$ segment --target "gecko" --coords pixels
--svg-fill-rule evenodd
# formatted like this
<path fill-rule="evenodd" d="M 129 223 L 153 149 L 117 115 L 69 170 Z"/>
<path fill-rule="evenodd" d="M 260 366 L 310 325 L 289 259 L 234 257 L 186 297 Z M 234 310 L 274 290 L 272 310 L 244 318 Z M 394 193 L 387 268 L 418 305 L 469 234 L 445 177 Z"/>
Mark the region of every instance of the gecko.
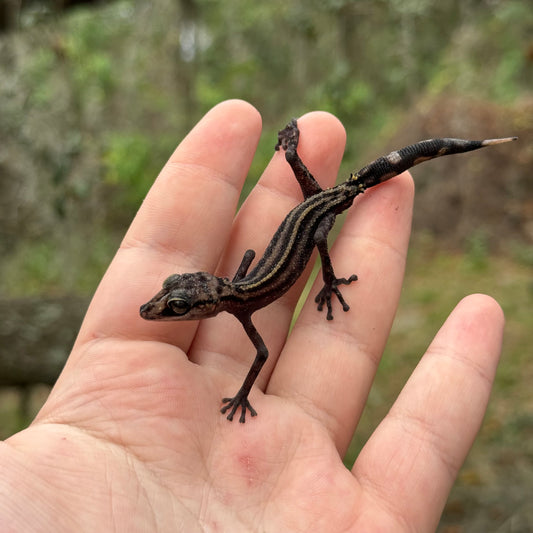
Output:
<path fill-rule="evenodd" d="M 348 285 L 358 279 L 354 273 L 347 278 L 335 276 L 328 249 L 327 238 L 337 216 L 351 206 L 355 198 L 367 189 L 383 182 L 422 162 L 441 156 L 466 152 L 517 139 L 513 137 L 477 141 L 448 138 L 438 138 L 421 141 L 392 152 L 377 159 L 351 175 L 346 181 L 327 189 L 322 188 L 299 157 L 297 150 L 300 133 L 296 119 L 292 119 L 286 127 L 279 132 L 275 150 L 283 150 L 302 192 L 304 200 L 289 212 L 278 228 L 257 264 L 248 272 L 255 257 L 255 250 L 247 250 L 233 278 L 219 277 L 207 272 L 172 274 L 163 282 L 162 289 L 140 308 L 140 317 L 149 320 L 196 320 L 212 317 L 223 311 L 233 314 L 241 323 L 256 351 L 256 356 L 240 388 L 234 397 L 223 398 L 221 411 L 231 422 L 237 410 L 241 408 L 239 422 L 245 423 L 247 410 L 252 417 L 258 415 L 247 397 L 268 356 L 268 349 L 252 321 L 253 313 L 271 303 L 287 292 L 303 272 L 316 246 L 321 257 L 323 285 L 315 299 L 319 312 L 326 306 L 326 319 L 333 320 L 332 296 L 336 295 L 344 312 L 350 309 L 338 286 Z"/>

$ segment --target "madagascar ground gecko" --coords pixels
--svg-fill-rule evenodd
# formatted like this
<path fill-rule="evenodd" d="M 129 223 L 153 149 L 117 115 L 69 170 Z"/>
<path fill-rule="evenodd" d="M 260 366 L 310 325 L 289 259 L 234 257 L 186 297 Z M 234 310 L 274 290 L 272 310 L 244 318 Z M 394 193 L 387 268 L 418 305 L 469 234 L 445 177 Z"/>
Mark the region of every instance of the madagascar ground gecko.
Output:
<path fill-rule="evenodd" d="M 337 215 L 351 206 L 355 197 L 370 187 L 381 183 L 424 161 L 445 155 L 466 152 L 516 139 L 515 137 L 477 141 L 446 138 L 425 140 L 393 152 L 376 160 L 350 176 L 345 182 L 331 188 L 323 190 L 296 153 L 300 134 L 294 118 L 279 134 L 276 150 L 283 149 L 303 193 L 304 201 L 293 209 L 282 222 L 256 266 L 248 273 L 256 252 L 247 250 L 232 280 L 205 272 L 173 274 L 164 281 L 162 289 L 148 302 L 140 307 L 140 316 L 149 320 L 193 320 L 211 317 L 222 311 L 230 312 L 241 322 L 257 353 L 243 384 L 234 397 L 223 399 L 222 413 L 228 412 L 227 419 L 231 421 L 237 409 L 241 407 L 240 423 L 244 423 L 247 409 L 253 417 L 257 414 L 248 400 L 249 393 L 268 356 L 267 347 L 252 322 L 252 314 L 280 297 L 294 284 L 304 270 L 316 245 L 321 258 L 324 286 L 315 299 L 320 312 L 326 304 L 328 320 L 333 320 L 331 298 L 334 293 L 345 311 L 350 310 L 339 289 L 339 285 L 347 285 L 356 280 L 356 274 L 344 279 L 335 276 L 327 246 L 327 237 Z"/>

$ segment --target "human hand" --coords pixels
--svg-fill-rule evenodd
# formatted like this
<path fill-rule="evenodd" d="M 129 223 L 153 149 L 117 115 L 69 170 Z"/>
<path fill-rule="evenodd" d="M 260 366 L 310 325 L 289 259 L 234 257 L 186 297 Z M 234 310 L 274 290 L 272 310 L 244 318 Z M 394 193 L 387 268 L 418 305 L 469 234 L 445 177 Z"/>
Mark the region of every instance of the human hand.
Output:
<path fill-rule="evenodd" d="M 236 392 L 253 359 L 254 349 L 236 318 L 225 314 L 199 322 L 145 322 L 137 311 L 170 273 L 205 270 L 232 277 L 246 248 L 262 251 L 283 217 L 302 197 L 283 154 L 277 153 L 234 221 L 234 210 L 261 131 L 258 112 L 243 102 L 229 100 L 210 111 L 178 147 L 153 186 L 95 294 L 70 357 L 45 406 L 30 427 L 5 441 L 0 449 L 0 532 L 140 531 L 324 532 L 434 531 L 452 483 L 474 439 L 486 407 L 500 350 L 504 315 L 491 298 L 477 294 L 463 300 L 446 321 L 390 411 L 364 447 L 351 472 L 341 463 L 362 411 L 393 320 L 399 296 L 410 229 L 413 188 L 407 173 L 356 198 L 331 254 L 338 274 L 357 272 L 360 280 L 343 291 L 351 311 L 336 310 L 334 321 L 327 322 L 310 297 L 287 339 L 291 316 L 305 277 L 288 293 L 253 317 L 270 353 L 250 398 L 259 415 L 240 425 L 220 415 L 221 399 Z M 312 113 L 298 120 L 302 132 L 299 153 L 323 187 L 334 182 L 344 147 L 344 131 L 338 121 L 326 113 Z"/>

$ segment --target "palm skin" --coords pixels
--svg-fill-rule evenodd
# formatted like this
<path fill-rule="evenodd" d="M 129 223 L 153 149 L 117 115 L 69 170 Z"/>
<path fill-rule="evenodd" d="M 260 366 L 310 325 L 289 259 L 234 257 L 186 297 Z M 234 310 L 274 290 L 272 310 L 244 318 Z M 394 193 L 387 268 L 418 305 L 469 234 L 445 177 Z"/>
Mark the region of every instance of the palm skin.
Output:
<path fill-rule="evenodd" d="M 250 396 L 259 415 L 240 425 L 220 415 L 221 398 L 235 393 L 250 364 L 254 351 L 236 318 L 225 314 L 199 322 L 143 322 L 137 310 L 171 273 L 205 270 L 232 277 L 245 249 L 263 250 L 282 218 L 302 197 L 282 154 L 277 154 L 234 221 L 238 197 L 260 135 L 260 117 L 254 109 L 242 101 L 228 101 L 210 111 L 179 146 L 156 181 L 95 294 L 70 357 L 46 404 L 30 427 L 3 442 L 0 453 L 0 531 L 125 531 L 194 531 L 434 532 L 449 490 L 479 428 L 487 403 L 501 347 L 503 316 L 498 304 L 485 295 L 473 295 L 460 302 L 436 337 L 390 411 L 361 452 L 351 472 L 341 461 L 361 414 L 397 307 L 409 235 L 413 189 L 408 173 L 362 195 L 351 208 L 331 256 L 338 275 L 356 271 L 360 280 L 343 290 L 351 309 L 347 314 L 334 305 L 334 321 L 328 322 L 310 297 L 288 339 L 287 334 L 292 312 L 306 276 L 286 295 L 253 316 L 271 354 Z M 333 184 L 344 147 L 344 131 L 337 119 L 325 113 L 311 113 L 301 118 L 300 155 L 323 186 Z"/>

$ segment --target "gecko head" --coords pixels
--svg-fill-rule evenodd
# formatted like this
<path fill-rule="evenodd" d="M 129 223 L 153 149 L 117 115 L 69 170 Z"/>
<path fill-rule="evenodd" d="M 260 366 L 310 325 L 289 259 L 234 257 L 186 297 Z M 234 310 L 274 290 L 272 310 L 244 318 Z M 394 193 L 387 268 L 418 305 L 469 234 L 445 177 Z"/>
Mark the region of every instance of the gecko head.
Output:
<path fill-rule="evenodd" d="M 175 274 L 167 278 L 164 282 L 161 290 L 150 300 L 139 308 L 141 317 L 148 320 L 192 320 L 206 318 L 214 316 L 222 310 L 219 305 L 222 292 L 227 280 L 215 276 L 206 272 Z"/>

